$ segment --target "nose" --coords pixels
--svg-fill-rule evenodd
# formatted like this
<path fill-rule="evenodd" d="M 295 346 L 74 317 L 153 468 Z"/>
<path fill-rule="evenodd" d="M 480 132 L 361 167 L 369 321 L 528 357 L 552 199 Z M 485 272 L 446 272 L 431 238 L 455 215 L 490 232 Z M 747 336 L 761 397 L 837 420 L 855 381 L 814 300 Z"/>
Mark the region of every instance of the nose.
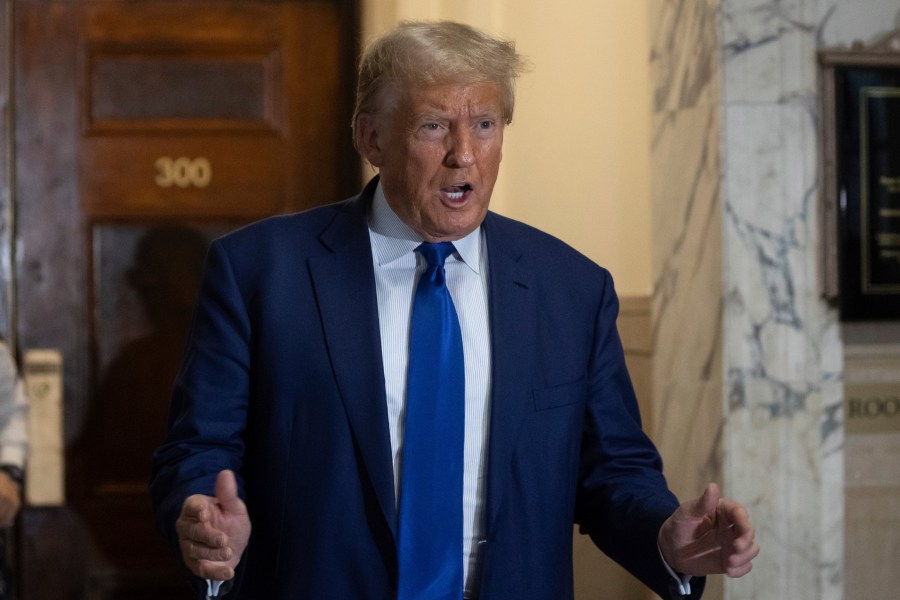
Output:
<path fill-rule="evenodd" d="M 471 136 L 471 132 L 463 127 L 457 129 L 447 136 L 448 142 L 448 146 L 445 158 L 445 166 L 452 168 L 463 168 L 471 166 L 475 161 Z"/>

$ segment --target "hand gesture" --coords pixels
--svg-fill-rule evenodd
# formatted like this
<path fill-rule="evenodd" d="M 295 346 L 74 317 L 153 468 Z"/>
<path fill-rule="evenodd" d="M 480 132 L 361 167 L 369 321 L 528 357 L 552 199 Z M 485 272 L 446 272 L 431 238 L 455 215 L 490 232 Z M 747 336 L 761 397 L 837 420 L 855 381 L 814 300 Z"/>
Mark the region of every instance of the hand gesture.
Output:
<path fill-rule="evenodd" d="M 217 475 L 214 497 L 199 494 L 188 497 L 184 502 L 181 513 L 176 523 L 176 529 L 183 559 L 188 568 L 198 577 L 215 580 L 228 580 L 234 577 L 235 569 L 249 541 L 251 525 L 245 504 L 237 495 L 237 483 L 233 472 L 225 470 Z"/>
<path fill-rule="evenodd" d="M 751 571 L 753 558 L 759 553 L 759 547 L 755 541 L 755 534 L 746 509 L 736 501 L 721 498 L 718 486 L 711 482 L 702 496 L 695 500 L 683 503 L 664 523 L 660 530 L 658 541 L 663 557 L 674 570 L 685 575 L 698 576 L 723 573 L 731 577 L 740 577 Z"/>

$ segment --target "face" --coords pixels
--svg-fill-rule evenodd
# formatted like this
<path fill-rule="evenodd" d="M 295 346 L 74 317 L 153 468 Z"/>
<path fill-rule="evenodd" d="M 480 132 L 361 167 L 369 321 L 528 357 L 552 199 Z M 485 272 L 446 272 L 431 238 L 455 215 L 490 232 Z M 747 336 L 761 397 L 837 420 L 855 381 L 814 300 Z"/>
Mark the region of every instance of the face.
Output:
<path fill-rule="evenodd" d="M 469 85 L 441 85 L 407 90 L 392 109 L 378 114 L 362 114 L 359 118 L 359 145 L 366 159 L 379 170 L 386 198 L 393 211 L 427 242 L 452 241 L 464 237 L 479 227 L 485 216 L 501 162 L 504 123 L 502 115 L 500 88 L 496 84 L 482 83 Z"/>

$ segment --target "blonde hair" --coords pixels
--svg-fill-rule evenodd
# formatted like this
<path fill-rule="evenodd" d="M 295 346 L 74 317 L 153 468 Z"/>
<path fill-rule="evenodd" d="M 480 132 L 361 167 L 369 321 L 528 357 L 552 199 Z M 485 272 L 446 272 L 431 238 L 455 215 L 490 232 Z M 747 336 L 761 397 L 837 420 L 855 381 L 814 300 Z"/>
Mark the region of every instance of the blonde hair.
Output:
<path fill-rule="evenodd" d="M 424 22 L 406 21 L 390 32 L 372 41 L 364 51 L 359 64 L 355 106 L 352 122 L 355 142 L 358 118 L 361 113 L 377 113 L 387 108 L 391 92 L 396 96 L 405 89 L 443 84 L 460 84 L 495 83 L 500 87 L 503 117 L 506 123 L 511 123 L 515 100 L 515 79 L 527 69 L 525 58 L 517 53 L 514 42 L 493 37 L 471 26 L 450 21 Z"/>

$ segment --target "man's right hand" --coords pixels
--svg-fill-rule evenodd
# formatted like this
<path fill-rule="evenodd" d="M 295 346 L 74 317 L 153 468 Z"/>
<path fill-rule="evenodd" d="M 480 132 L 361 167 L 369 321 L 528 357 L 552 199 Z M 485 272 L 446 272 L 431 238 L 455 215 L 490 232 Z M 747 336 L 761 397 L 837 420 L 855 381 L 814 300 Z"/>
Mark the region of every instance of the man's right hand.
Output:
<path fill-rule="evenodd" d="M 234 577 L 235 569 L 248 543 L 251 531 L 251 525 L 246 506 L 237 494 L 237 485 L 234 473 L 225 469 L 217 475 L 214 497 L 199 494 L 188 497 L 185 501 L 176 524 L 176 529 L 183 559 L 188 568 L 198 577 L 214 580 L 228 580 Z"/>

